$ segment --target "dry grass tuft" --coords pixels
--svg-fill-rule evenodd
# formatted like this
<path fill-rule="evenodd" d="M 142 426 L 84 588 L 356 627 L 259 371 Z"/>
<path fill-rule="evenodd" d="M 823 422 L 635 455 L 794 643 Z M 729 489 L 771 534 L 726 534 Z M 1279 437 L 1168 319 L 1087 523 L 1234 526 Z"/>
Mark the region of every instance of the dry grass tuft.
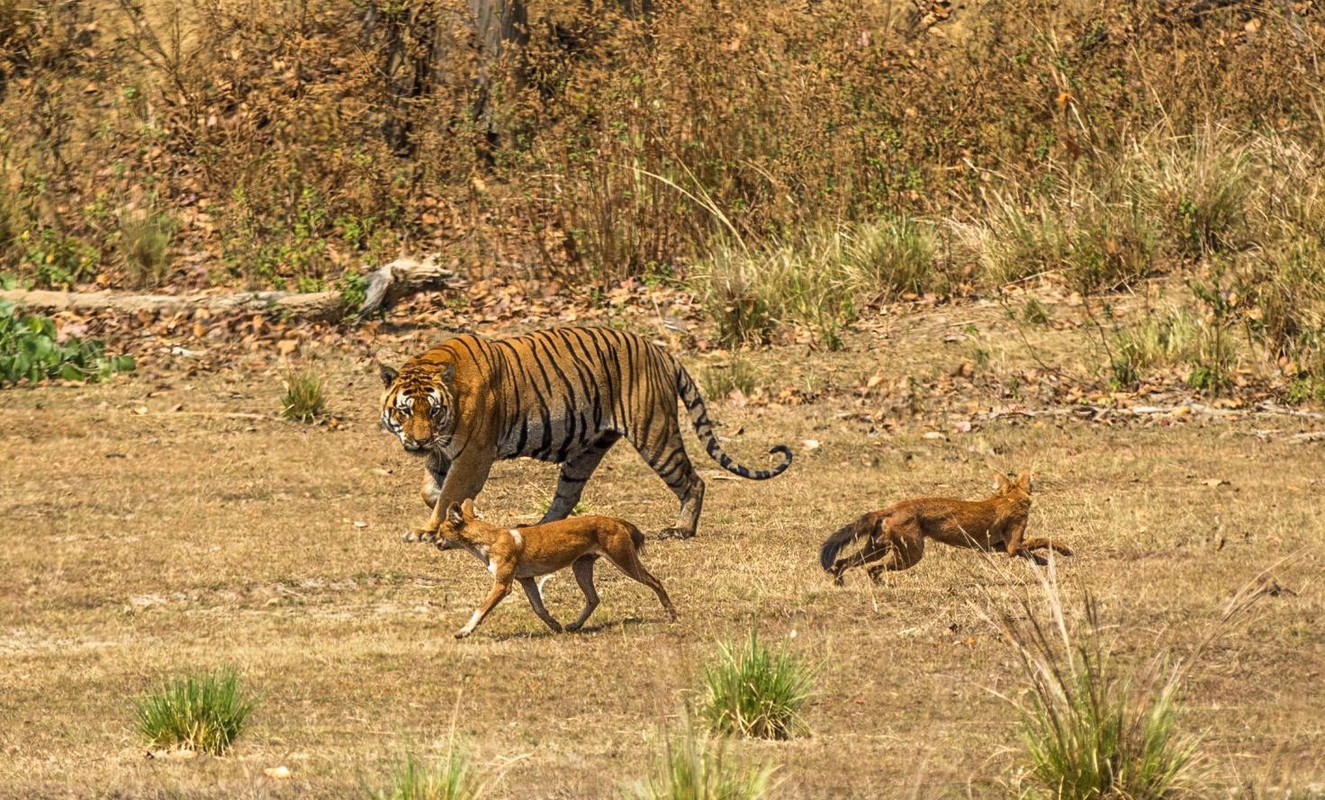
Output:
<path fill-rule="evenodd" d="M 1077 614 L 1066 606 L 1053 563 L 1046 573 L 1037 573 L 1043 606 L 1024 595 L 1017 598 L 1017 615 L 1004 611 L 997 620 L 1031 685 L 1024 698 L 1012 701 L 1022 716 L 1022 736 L 1027 761 L 1020 796 L 1081 800 L 1116 797 L 1143 800 L 1208 796 L 1211 790 L 1204 761 L 1197 751 L 1200 738 L 1179 730 L 1180 694 L 1191 667 L 1204 650 L 1264 593 L 1263 573 L 1230 598 L 1222 613 L 1186 659 L 1176 659 L 1165 649 L 1137 665 L 1120 665 L 1115 644 L 1117 633 L 1102 622 L 1097 600 L 1087 589 Z"/>
<path fill-rule="evenodd" d="M 680 735 L 666 738 L 649 777 L 635 786 L 629 795 L 639 800 L 758 800 L 769 796 L 772 789 L 772 777 L 777 768 L 773 766 L 753 766 L 734 761 L 726 751 L 726 744 L 719 738 L 709 738 L 689 725 Z"/>
<path fill-rule="evenodd" d="M 320 376 L 308 371 L 297 372 L 292 370 L 287 376 L 285 382 L 285 392 L 282 398 L 282 416 L 288 419 L 309 424 L 315 421 L 326 412 L 326 401 L 323 380 Z"/>

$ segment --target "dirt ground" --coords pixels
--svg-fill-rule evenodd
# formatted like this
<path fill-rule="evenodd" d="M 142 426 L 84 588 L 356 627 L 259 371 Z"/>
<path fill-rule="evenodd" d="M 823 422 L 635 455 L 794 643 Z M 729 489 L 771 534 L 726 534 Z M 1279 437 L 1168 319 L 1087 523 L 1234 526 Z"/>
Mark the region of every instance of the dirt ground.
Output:
<path fill-rule="evenodd" d="M 1084 588 L 1098 597 L 1124 664 L 1169 648 L 1183 658 L 1208 634 L 1231 595 L 1268 569 L 1276 586 L 1200 655 L 1185 686 L 1182 727 L 1203 734 L 1201 747 L 1222 796 L 1325 797 L 1325 596 L 1322 585 L 1322 445 L 1292 436 L 1325 427 L 1322 419 L 1278 414 L 1120 413 L 1102 418 L 1021 404 L 978 382 L 940 410 L 921 391 L 902 412 L 852 388 L 878 375 L 877 387 L 959 370 L 972 346 L 949 340 L 954 330 L 987 342 L 979 370 L 993 376 L 1043 358 L 1062 365 L 1093 359 L 1074 332 L 1042 330 L 1023 340 L 990 308 L 953 308 L 862 326 L 839 354 L 776 347 L 746 357 L 770 395 L 811 386 L 803 403 L 709 399 L 729 452 L 757 467 L 771 443 L 790 443 L 797 459 L 788 474 L 766 484 L 722 479 L 712 462 L 696 460 L 710 484 L 698 538 L 649 542 L 644 560 L 674 598 L 682 619 L 669 625 L 651 592 L 599 566 L 601 604 L 586 633 L 551 635 L 515 594 L 466 642 L 452 640 L 491 580 L 472 557 L 402 543 L 401 530 L 424 517 L 417 490 L 422 471 L 377 424 L 378 376 L 365 357 L 381 343 L 365 332 L 361 347 L 299 355 L 326 375 L 335 426 L 294 424 L 277 418 L 282 368 L 257 356 L 211 373 L 146 373 L 105 385 L 0 392 L 0 794 L 9 797 L 360 797 L 402 752 L 441 753 L 453 724 L 500 797 L 612 798 L 644 775 L 664 729 L 677 727 L 701 666 L 721 642 L 758 634 L 816 665 L 816 691 L 806 715 L 810 736 L 785 743 L 733 743 L 739 757 L 779 765 L 777 797 L 979 797 L 1006 794 L 1019 769 L 1017 716 L 1005 699 L 1025 689 L 1012 652 L 985 617 L 1036 587 L 1034 566 L 933 546 L 919 565 L 874 587 L 856 573 L 837 589 L 817 567 L 817 544 L 847 519 L 911 494 L 984 495 L 996 469 L 1034 468 L 1037 478 L 1031 535 L 1055 534 L 1077 551 L 1057 567 L 1072 608 Z M 234 664 L 262 704 L 230 756 L 151 760 L 133 730 L 131 701 L 166 676 Z M 591 511 L 624 516 L 655 532 L 673 519 L 675 499 L 624 445 L 613 452 L 585 494 Z M 551 498 L 556 468 L 523 460 L 498 465 L 478 504 L 491 520 L 531 522 Z M 553 615 L 569 620 L 581 602 L 570 576 L 557 576 L 545 589 Z M 682 354 L 697 375 L 721 359 Z M 440 333 L 416 330 L 397 345 L 416 346 Z M 275 781 L 262 771 L 283 764 L 293 777 Z"/>

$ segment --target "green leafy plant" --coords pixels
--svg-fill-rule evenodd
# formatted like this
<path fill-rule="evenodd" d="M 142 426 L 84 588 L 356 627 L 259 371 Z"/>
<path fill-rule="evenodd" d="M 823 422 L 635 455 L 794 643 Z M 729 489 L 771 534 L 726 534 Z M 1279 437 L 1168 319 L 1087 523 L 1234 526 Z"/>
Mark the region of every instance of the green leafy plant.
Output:
<path fill-rule="evenodd" d="M 179 748 L 219 755 L 226 753 L 243 730 L 257 703 L 241 691 L 237 672 L 232 668 L 224 668 L 213 672 L 193 675 L 164 682 L 157 690 L 138 699 L 135 704 L 138 731 L 151 747 Z"/>
<path fill-rule="evenodd" d="M 639 800 L 758 800 L 769 795 L 775 767 L 746 765 L 732 760 L 725 751 L 725 745 L 721 740 L 711 739 L 689 726 L 682 734 L 673 738 L 666 738 L 649 777 L 635 786 L 628 795 Z"/>
<path fill-rule="evenodd" d="M 704 668 L 698 709 L 701 720 L 714 732 L 766 739 L 790 739 L 805 732 L 806 727 L 800 711 L 811 695 L 813 677 L 810 669 L 791 653 L 774 653 L 760 643 L 754 631 L 742 645 L 720 644 L 717 657 Z"/>
<path fill-rule="evenodd" d="M 95 249 L 73 237 L 62 234 L 51 228 L 43 228 L 35 235 L 26 230 L 17 237 L 22 253 L 20 264 L 30 272 L 38 285 L 49 288 L 66 289 L 78 282 L 88 280 L 94 273 L 97 254 Z"/>
<path fill-rule="evenodd" d="M 129 355 L 108 356 L 105 352 L 104 343 L 98 340 L 83 340 L 72 336 L 60 343 L 53 320 L 43 316 L 21 314 L 13 303 L 0 300 L 0 386 L 26 381 L 34 383 L 53 378 L 69 380 L 102 380 L 118 372 L 129 372 L 135 369 L 134 359 Z"/>
<path fill-rule="evenodd" d="M 425 761 L 408 754 L 395 765 L 388 777 L 381 786 L 369 789 L 367 795 L 374 800 L 470 800 L 481 796 L 484 787 L 479 775 L 464 751 L 453 741 L 445 755 L 432 761 Z"/>
<path fill-rule="evenodd" d="M 285 384 L 286 388 L 282 401 L 282 415 L 288 419 L 306 423 L 311 423 L 326 412 L 326 402 L 322 378 L 308 371 L 299 372 L 291 371 L 286 378 Z"/>

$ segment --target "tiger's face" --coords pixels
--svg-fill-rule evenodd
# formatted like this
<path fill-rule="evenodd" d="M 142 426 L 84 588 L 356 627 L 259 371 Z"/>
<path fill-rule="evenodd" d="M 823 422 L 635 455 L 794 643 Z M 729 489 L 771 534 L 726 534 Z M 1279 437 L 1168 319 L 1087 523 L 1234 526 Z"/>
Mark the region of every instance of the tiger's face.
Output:
<path fill-rule="evenodd" d="M 383 364 L 379 368 L 385 389 L 383 397 L 381 418 L 383 426 L 400 440 L 406 452 L 424 456 L 428 451 L 445 451 L 451 442 L 456 420 L 455 405 L 449 385 L 454 373 L 454 364 L 449 364 L 439 372 L 422 367 L 408 365 L 399 372 Z"/>

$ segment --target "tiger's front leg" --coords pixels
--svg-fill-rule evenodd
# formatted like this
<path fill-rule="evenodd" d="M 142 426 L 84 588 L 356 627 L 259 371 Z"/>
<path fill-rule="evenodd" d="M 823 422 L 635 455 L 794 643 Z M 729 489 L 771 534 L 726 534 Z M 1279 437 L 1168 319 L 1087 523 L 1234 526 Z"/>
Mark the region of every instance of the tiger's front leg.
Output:
<path fill-rule="evenodd" d="M 436 510 L 442 495 L 442 489 L 450 469 L 452 462 L 442 453 L 433 450 L 426 455 L 425 474 L 420 494 L 425 505 L 436 514 Z M 424 536 L 424 530 L 419 528 L 413 528 L 402 537 L 406 542 L 429 541 L 435 541 L 435 537 L 430 540 Z"/>
<path fill-rule="evenodd" d="M 425 467 L 425 476 L 421 494 L 424 503 L 430 509 L 434 509 L 441 497 L 444 484 L 451 465 L 450 460 L 442 453 L 434 451 L 428 454 Z"/>
<path fill-rule="evenodd" d="M 475 498 L 484 486 L 495 459 L 495 452 L 485 452 L 477 455 L 462 452 L 451 465 L 445 476 L 438 498 L 432 505 L 432 512 L 425 526 L 410 529 L 403 537 L 406 542 L 418 542 L 437 543 L 438 532 L 444 521 L 447 510 L 451 504 Z"/>

